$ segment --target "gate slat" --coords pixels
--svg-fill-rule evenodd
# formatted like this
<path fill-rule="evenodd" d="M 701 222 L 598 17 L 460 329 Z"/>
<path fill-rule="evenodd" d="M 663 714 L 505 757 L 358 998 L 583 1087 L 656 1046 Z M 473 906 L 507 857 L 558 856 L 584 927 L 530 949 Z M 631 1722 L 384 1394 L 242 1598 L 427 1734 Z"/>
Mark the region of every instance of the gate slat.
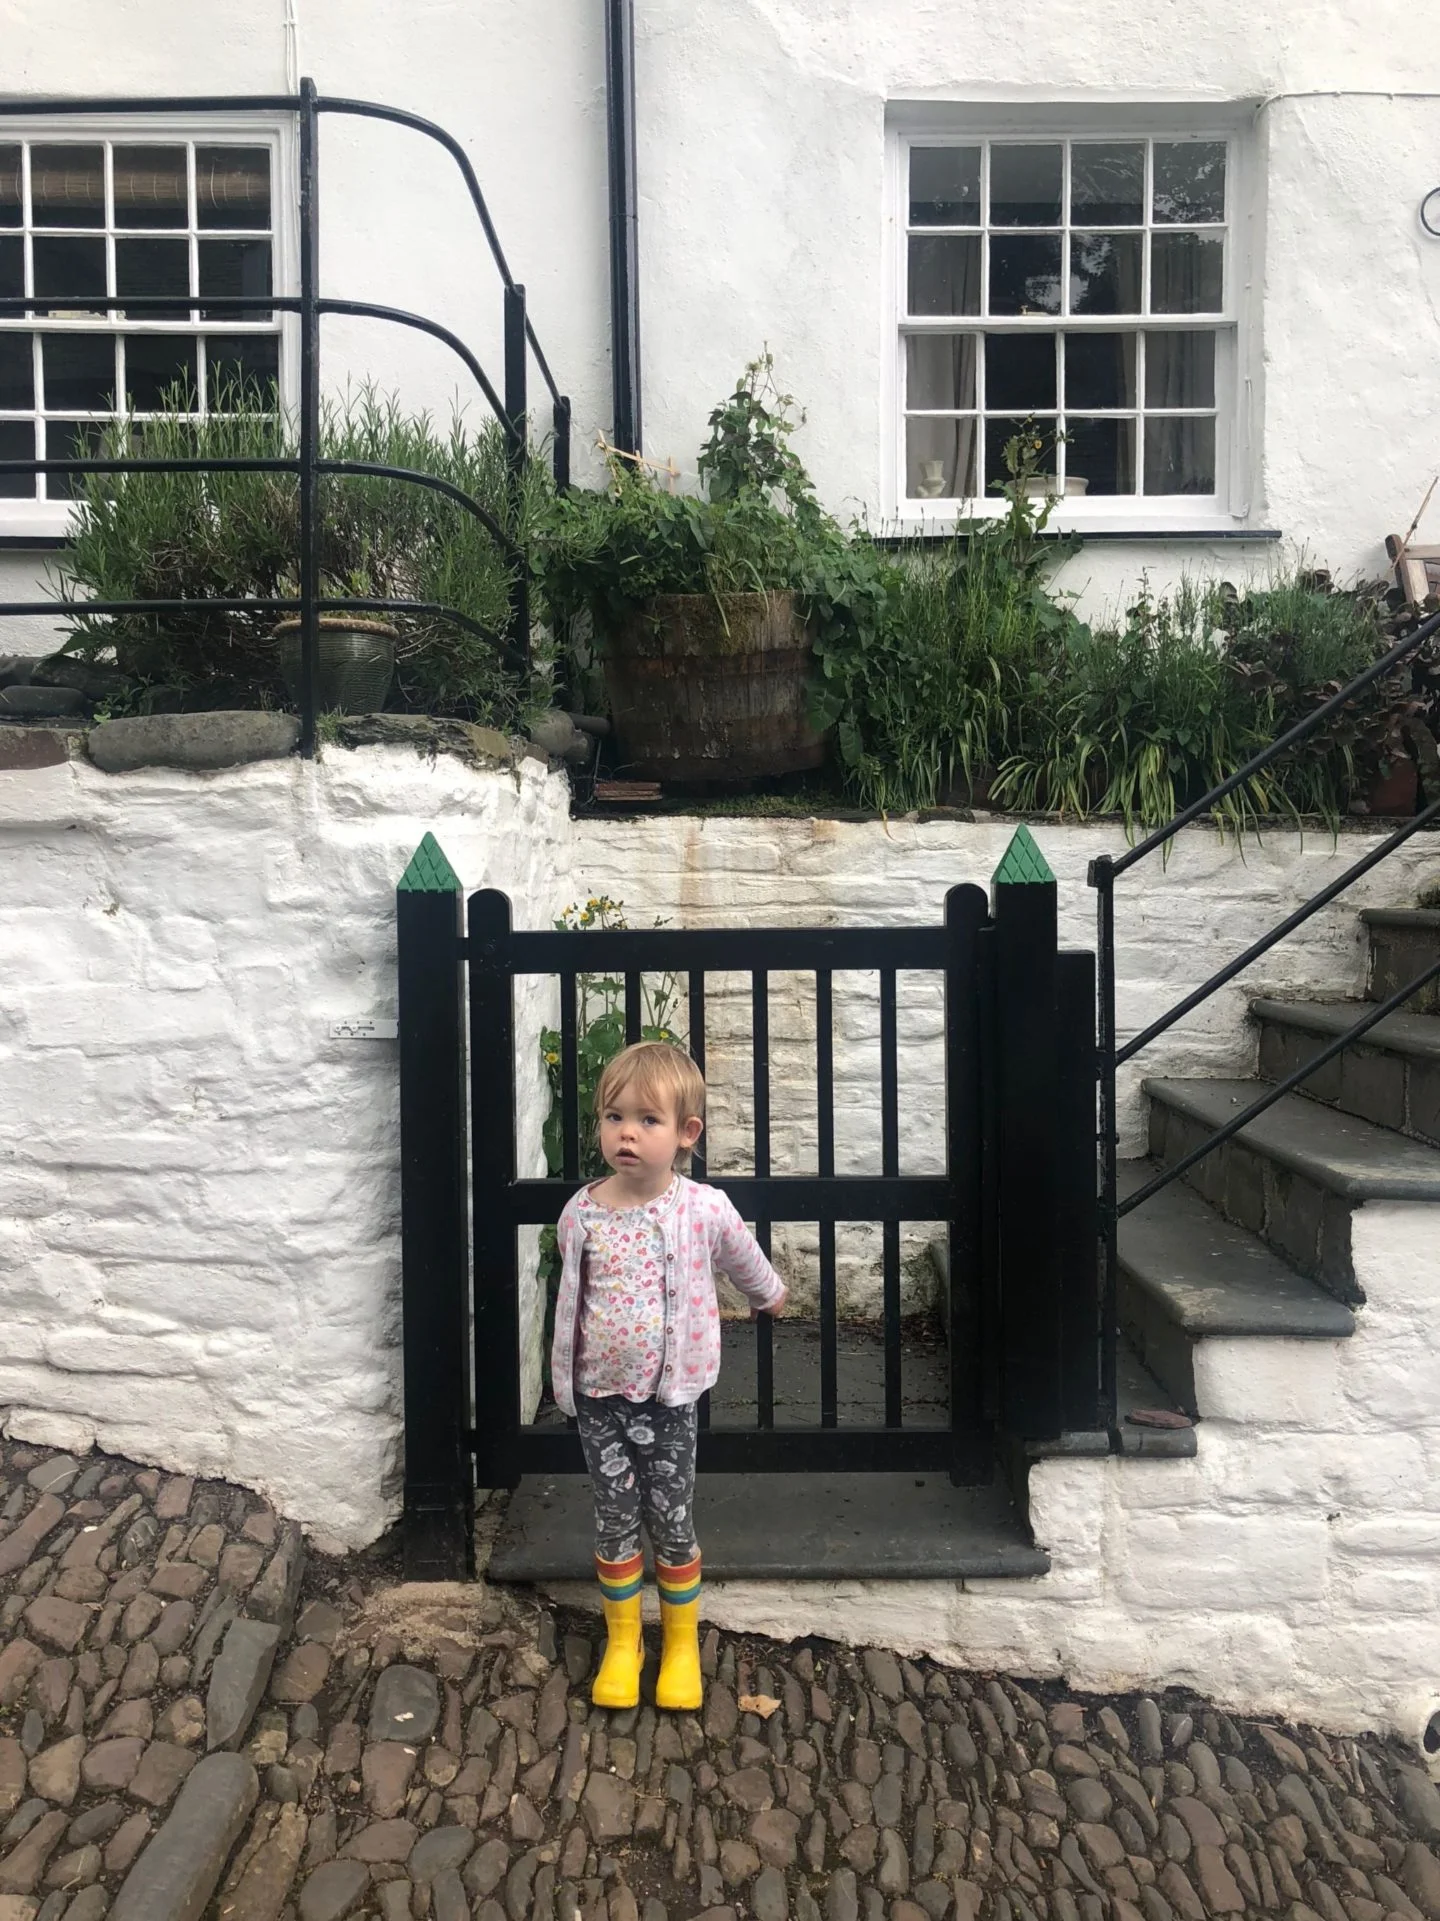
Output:
<path fill-rule="evenodd" d="M 520 1425 L 519 1282 L 517 1238 L 507 1204 L 516 1180 L 516 1129 L 513 1092 L 495 1100 L 493 1088 L 513 1089 L 515 1081 L 513 975 L 508 952 L 511 930 L 510 902 L 497 890 L 480 890 L 468 902 L 470 1049 L 472 1063 L 484 1062 L 484 1071 L 470 1073 L 473 1204 L 473 1333 L 475 1364 L 476 1462 L 477 1486 L 492 1488 L 515 1486 L 519 1473 L 516 1443 Z"/>
<path fill-rule="evenodd" d="M 902 1420 L 902 1370 L 900 1296 L 899 1221 L 887 1220 L 883 1223 L 882 1261 L 885 1401 L 885 1420 L 887 1427 L 899 1427 Z M 888 1177 L 899 1176 L 898 1110 L 897 976 L 895 968 L 885 967 L 880 972 L 881 1109 L 882 1173 Z"/>
<path fill-rule="evenodd" d="M 575 970 L 567 970 L 559 977 L 560 1004 L 562 1119 L 562 1163 L 564 1178 L 578 1180 L 580 1173 L 579 1074 L 577 1024 L 577 984 Z"/>
<path fill-rule="evenodd" d="M 641 975 L 638 971 L 627 971 L 624 976 L 625 1012 L 625 1033 L 627 1046 L 641 1039 L 642 1012 Z"/>
<path fill-rule="evenodd" d="M 705 1069 L 705 972 L 701 969 L 693 969 L 687 977 L 689 1053 L 703 1076 Z M 706 1170 L 706 1137 L 703 1133 L 692 1154 L 692 1174 L 698 1180 L 704 1180 Z"/>
<path fill-rule="evenodd" d="M 754 1114 L 754 1161 L 756 1178 L 768 1178 L 771 1171 L 768 972 L 758 970 L 752 974 L 752 1058 Z M 759 1315 L 755 1320 L 758 1426 L 766 1429 L 774 1426 L 773 1383 L 773 1323 L 769 1315 Z M 768 1260 L 771 1252 L 771 1227 L 768 1221 L 755 1222 L 757 1239 Z"/>
<path fill-rule="evenodd" d="M 817 1173 L 823 1179 L 835 1177 L 833 974 L 828 968 L 816 972 Z M 835 1269 L 835 1231 L 833 1222 L 820 1222 L 820 1396 L 822 1428 L 837 1426 L 838 1393 L 836 1288 Z"/>

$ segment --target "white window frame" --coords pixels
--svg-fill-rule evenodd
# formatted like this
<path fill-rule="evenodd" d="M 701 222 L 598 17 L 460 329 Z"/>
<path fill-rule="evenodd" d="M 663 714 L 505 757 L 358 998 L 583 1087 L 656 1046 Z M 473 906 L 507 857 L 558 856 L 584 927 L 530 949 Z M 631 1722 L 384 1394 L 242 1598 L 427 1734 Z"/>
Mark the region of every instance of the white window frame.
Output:
<path fill-rule="evenodd" d="M 1216 492 L 1212 495 L 1102 495 L 1057 499 L 1048 526 L 1062 532 L 1153 535 L 1233 532 L 1248 527 L 1256 488 L 1254 472 L 1258 326 L 1253 306 L 1254 271 L 1261 215 L 1250 104 L 1172 105 L 1141 103 L 1058 105 L 1031 101 L 1016 103 L 891 103 L 887 124 L 886 181 L 883 516 L 901 534 L 944 532 L 965 521 L 998 516 L 1006 504 L 997 495 L 931 502 L 906 495 L 905 341 L 914 332 L 1065 330 L 1148 332 L 1200 327 L 1216 334 Z M 908 158 L 912 146 L 1039 141 L 1221 139 L 1228 145 L 1223 312 L 1212 315 L 1007 316 L 993 323 L 979 316 L 908 318 Z"/>
<path fill-rule="evenodd" d="M 152 145 L 186 142 L 192 145 L 229 144 L 268 147 L 271 158 L 272 291 L 278 296 L 296 296 L 299 290 L 298 199 L 298 144 L 293 117 L 273 114 L 180 114 L 144 114 L 20 116 L 0 118 L 0 145 L 15 141 L 53 145 L 119 142 Z M 110 312 L 67 320 L 50 320 L 40 315 L 0 316 L 9 331 L 36 333 L 199 335 L 244 332 L 247 323 L 240 320 L 145 320 Z M 30 538 L 46 545 L 69 534 L 76 506 L 71 500 L 0 498 L 0 541 L 12 549 Z M 279 339 L 279 388 L 282 407 L 292 412 L 299 403 L 299 316 L 286 313 L 256 325 L 256 331 Z M 208 397 L 199 396 L 203 411 Z"/>

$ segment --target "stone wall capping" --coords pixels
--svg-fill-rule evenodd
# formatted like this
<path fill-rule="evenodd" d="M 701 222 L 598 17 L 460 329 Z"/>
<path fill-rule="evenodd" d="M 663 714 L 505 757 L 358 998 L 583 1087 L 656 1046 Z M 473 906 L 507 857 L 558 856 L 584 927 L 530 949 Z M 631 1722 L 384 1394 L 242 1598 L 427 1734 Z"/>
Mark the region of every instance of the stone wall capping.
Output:
<path fill-rule="evenodd" d="M 188 714 L 163 714 L 130 717 L 102 723 L 88 732 L 87 747 L 91 761 L 105 773 L 120 774 L 153 766 L 207 772 L 290 755 L 299 743 L 300 723 L 296 716 L 271 712 L 247 711 L 217 711 Z"/>
<path fill-rule="evenodd" d="M 440 754 L 450 754 L 478 770 L 513 764 L 529 759 L 548 766 L 551 760 L 543 745 L 503 734 L 500 730 L 479 724 L 435 716 L 381 713 L 340 718 L 335 729 L 338 745 L 351 749 L 366 746 L 404 746 L 431 760 Z"/>

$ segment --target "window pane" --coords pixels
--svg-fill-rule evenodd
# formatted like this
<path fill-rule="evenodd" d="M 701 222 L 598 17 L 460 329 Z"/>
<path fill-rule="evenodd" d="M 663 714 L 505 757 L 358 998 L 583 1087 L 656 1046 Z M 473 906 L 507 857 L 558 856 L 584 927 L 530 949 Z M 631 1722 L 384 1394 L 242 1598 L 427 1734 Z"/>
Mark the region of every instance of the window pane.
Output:
<path fill-rule="evenodd" d="M 1039 145 L 992 145 L 990 152 L 990 220 L 992 225 L 1015 226 L 1054 226 L 1060 224 L 1063 165 L 1061 144 Z"/>
<path fill-rule="evenodd" d="M 183 297 L 189 293 L 189 241 L 184 239 L 155 239 L 135 240 L 117 239 L 115 244 L 116 266 L 116 294 L 121 296 L 178 294 Z M 175 307 L 129 309 L 132 317 L 148 319 L 186 319 L 190 310 L 183 304 Z"/>
<path fill-rule="evenodd" d="M 1070 309 L 1072 313 L 1141 313 L 1143 238 L 1141 234 L 1116 234 L 1072 233 L 1070 263 Z"/>
<path fill-rule="evenodd" d="M 0 332 L 0 411 L 30 410 L 34 404 L 33 352 L 33 336 L 24 333 Z"/>
<path fill-rule="evenodd" d="M 907 339 L 906 406 L 911 409 L 966 410 L 976 406 L 975 390 L 977 337 L 973 335 L 918 335 Z"/>
<path fill-rule="evenodd" d="M 1068 497 L 1133 494 L 1135 490 L 1135 421 L 1131 419 L 1076 419 L 1067 415 L 1066 477 L 1065 492 Z"/>
<path fill-rule="evenodd" d="M 1226 146 L 1224 142 L 1165 143 L 1157 141 L 1154 145 L 1154 221 L 1167 224 L 1199 224 L 1225 220 Z"/>
<path fill-rule="evenodd" d="M 909 166 L 909 222 L 917 226 L 977 226 L 980 216 L 981 149 L 972 147 L 912 148 Z"/>
<path fill-rule="evenodd" d="M 189 211 L 186 149 L 182 146 L 117 146 L 113 152 L 115 219 L 116 227 L 148 229 L 186 228 L 189 224 Z"/>
<path fill-rule="evenodd" d="M 0 421 L 0 460 L 32 459 L 36 457 L 34 428 L 31 422 L 12 422 Z M 0 498 L 34 498 L 36 491 L 36 476 L 25 474 L 0 474 Z"/>
<path fill-rule="evenodd" d="M 24 269 L 23 240 L 17 236 L 0 235 L 0 296 L 18 297 L 24 294 L 23 273 Z"/>
<path fill-rule="evenodd" d="M 125 344 L 127 407 L 143 412 L 179 407 L 179 411 L 194 411 L 198 394 L 197 343 L 192 337 L 126 336 Z"/>
<path fill-rule="evenodd" d="M 273 405 L 275 396 L 270 390 L 278 384 L 278 341 L 274 336 L 244 337 L 207 336 L 209 403 L 213 408 L 231 410 L 254 404 Z"/>
<path fill-rule="evenodd" d="M 18 228 L 23 224 L 21 150 L 18 145 L 0 145 L 0 228 Z"/>
<path fill-rule="evenodd" d="M 990 237 L 990 311 L 995 314 L 1055 314 L 1060 311 L 1061 275 L 1061 237 L 997 235 Z"/>
<path fill-rule="evenodd" d="M 104 423 L 96 422 L 52 420 L 46 426 L 46 459 L 81 459 L 98 454 Z M 82 494 L 88 477 L 83 474 L 52 474 L 47 477 L 47 491 L 52 498 L 73 498 Z"/>
<path fill-rule="evenodd" d="M 115 378 L 115 343 L 112 335 L 97 338 L 80 335 L 50 335 L 42 337 L 42 360 L 46 411 L 108 412 L 114 410 Z"/>
<path fill-rule="evenodd" d="M 271 224 L 270 161 L 269 149 L 225 146 L 201 146 L 196 148 L 197 220 L 201 229 L 268 229 Z"/>
<path fill-rule="evenodd" d="M 924 499 L 973 497 L 975 490 L 975 458 L 977 420 L 913 419 L 907 420 L 906 497 Z"/>
<path fill-rule="evenodd" d="M 1213 418 L 1181 417 L 1177 418 L 1151 417 L 1145 423 L 1145 490 L 1146 495 L 1211 494 L 1215 491 L 1215 422 Z"/>
<path fill-rule="evenodd" d="M 1071 220 L 1078 225 L 1144 225 L 1144 143 L 1107 143 L 1075 142 L 1071 149 Z"/>
<path fill-rule="evenodd" d="M 31 190 L 33 221 L 36 227 L 103 228 L 105 224 L 104 164 L 101 146 L 62 145 L 31 148 Z"/>
<path fill-rule="evenodd" d="M 104 296 L 107 292 L 104 238 L 65 238 L 37 236 L 33 242 L 34 272 L 34 290 L 39 301 L 62 302 L 92 295 Z"/>
<path fill-rule="evenodd" d="M 1005 458 L 1005 448 L 1012 439 L 1027 436 L 1039 459 L 1039 471 L 1030 486 L 1031 494 L 1042 495 L 1058 486 L 1054 476 L 1055 462 L 1054 423 L 989 417 L 985 423 L 985 476 L 987 493 L 997 494 L 1010 477 Z"/>
<path fill-rule="evenodd" d="M 949 315 L 978 314 L 980 310 L 980 273 L 981 243 L 979 237 L 959 236 L 950 238 L 912 237 L 909 242 L 909 312 L 918 315 Z"/>
<path fill-rule="evenodd" d="M 1056 337 L 1049 332 L 1041 334 L 993 334 L 986 337 L 985 373 L 985 407 L 1028 414 L 1056 408 Z"/>
<path fill-rule="evenodd" d="M 1189 233 L 1155 234 L 1152 238 L 1152 267 L 1151 306 L 1155 313 L 1219 313 L 1223 307 L 1223 238 Z"/>
<path fill-rule="evenodd" d="M 1129 333 L 1068 334 L 1065 341 L 1067 409 L 1121 409 L 1135 406 L 1136 372 L 1136 335 Z"/>
<path fill-rule="evenodd" d="M 268 240 L 203 240 L 199 242 L 199 290 L 202 296 L 233 295 L 268 296 L 271 290 L 271 248 Z M 271 309 L 234 309 L 221 304 L 207 304 L 202 309 L 202 318 L 255 321 L 270 318 Z"/>
<path fill-rule="evenodd" d="M 1209 407 L 1215 405 L 1215 336 L 1208 331 L 1156 332 L 1147 335 L 1145 396 L 1147 407 Z"/>

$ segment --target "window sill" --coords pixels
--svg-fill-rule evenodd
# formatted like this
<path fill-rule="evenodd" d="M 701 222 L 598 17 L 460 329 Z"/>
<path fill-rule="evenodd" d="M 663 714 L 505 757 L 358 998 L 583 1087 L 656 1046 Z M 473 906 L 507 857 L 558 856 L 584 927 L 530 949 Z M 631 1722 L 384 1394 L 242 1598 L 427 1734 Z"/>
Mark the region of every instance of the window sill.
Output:
<path fill-rule="evenodd" d="M 1276 543 L 1284 537 L 1281 529 L 1237 524 L 1232 518 L 1225 521 L 1158 523 L 1137 526 L 1104 522 L 1051 524 L 1036 536 L 1043 540 L 1079 539 L 1083 543 L 1155 544 L 1171 542 L 1198 543 L 1214 542 L 1266 544 Z M 938 517 L 915 520 L 902 517 L 878 541 L 884 546 L 895 546 L 919 540 L 948 540 L 966 532 L 975 523 L 956 518 L 945 520 Z"/>

